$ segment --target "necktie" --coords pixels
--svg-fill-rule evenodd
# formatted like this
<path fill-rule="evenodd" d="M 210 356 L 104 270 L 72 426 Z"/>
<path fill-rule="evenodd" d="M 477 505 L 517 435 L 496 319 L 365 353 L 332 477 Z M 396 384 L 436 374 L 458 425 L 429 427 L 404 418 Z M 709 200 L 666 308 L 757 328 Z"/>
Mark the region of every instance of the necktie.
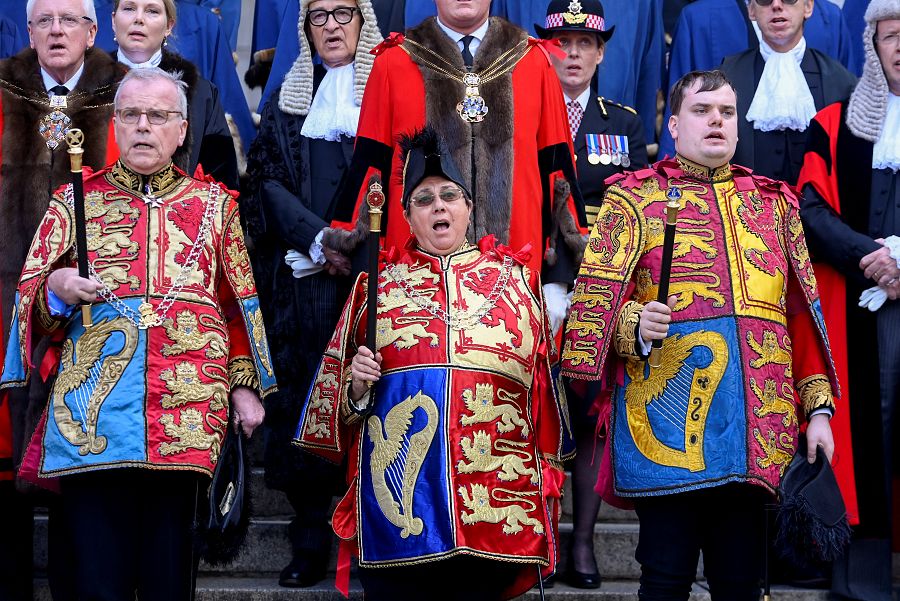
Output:
<path fill-rule="evenodd" d="M 567 102 L 567 108 L 568 118 L 570 126 L 572 138 L 574 141 L 584 114 L 584 110 L 579 102 L 575 100 Z"/>
<path fill-rule="evenodd" d="M 475 39 L 474 36 L 468 35 L 462 38 L 461 40 L 463 43 L 462 55 L 463 61 L 466 67 L 469 68 L 473 67 L 474 58 L 470 50 L 470 43 Z"/>
<path fill-rule="evenodd" d="M 65 86 L 61 85 L 57 85 L 49 89 L 49 93 L 58 96 L 66 96 L 71 91 Z"/>

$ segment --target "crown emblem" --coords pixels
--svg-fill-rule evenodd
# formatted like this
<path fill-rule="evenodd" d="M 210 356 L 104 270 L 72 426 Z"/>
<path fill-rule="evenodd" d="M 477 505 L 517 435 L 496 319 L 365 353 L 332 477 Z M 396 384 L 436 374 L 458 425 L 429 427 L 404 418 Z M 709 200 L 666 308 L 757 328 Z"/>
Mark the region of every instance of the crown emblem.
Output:
<path fill-rule="evenodd" d="M 564 21 L 569 25 L 581 25 L 587 20 L 588 15 L 582 12 L 583 9 L 580 0 L 572 0 L 568 6 L 567 12 L 562 14 Z"/>

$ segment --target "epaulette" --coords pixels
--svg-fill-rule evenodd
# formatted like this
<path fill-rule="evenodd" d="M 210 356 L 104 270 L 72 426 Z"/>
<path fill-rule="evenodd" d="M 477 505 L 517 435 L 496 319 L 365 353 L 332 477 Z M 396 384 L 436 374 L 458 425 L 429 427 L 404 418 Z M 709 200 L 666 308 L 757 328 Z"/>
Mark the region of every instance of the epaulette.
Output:
<path fill-rule="evenodd" d="M 637 111 L 633 108 L 629 106 L 607 99 L 603 97 L 598 97 L 598 103 L 599 101 L 602 109 L 604 104 L 605 103 L 616 106 L 629 112 L 637 116 Z"/>
<path fill-rule="evenodd" d="M 799 207 L 799 195 L 796 189 L 786 182 L 779 180 L 775 180 L 768 177 L 754 174 L 750 169 L 737 165 L 733 165 L 732 171 L 735 176 L 736 184 L 739 178 L 745 178 L 750 179 L 755 186 L 762 191 L 773 195 L 782 194 L 789 204 Z"/>
<path fill-rule="evenodd" d="M 393 32 L 380 43 L 373 48 L 369 53 L 375 56 L 378 56 L 391 47 L 399 46 L 404 42 L 405 38 L 402 33 Z"/>

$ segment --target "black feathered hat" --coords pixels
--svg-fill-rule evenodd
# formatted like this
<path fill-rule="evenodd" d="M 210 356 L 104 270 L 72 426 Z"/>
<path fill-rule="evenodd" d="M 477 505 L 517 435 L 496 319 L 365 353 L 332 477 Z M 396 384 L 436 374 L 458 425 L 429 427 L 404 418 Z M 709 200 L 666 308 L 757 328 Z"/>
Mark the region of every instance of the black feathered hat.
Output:
<path fill-rule="evenodd" d="M 446 178 L 459 186 L 462 190 L 467 199 L 471 199 L 471 195 L 455 163 L 436 132 L 433 128 L 428 126 L 412 135 L 405 135 L 400 138 L 399 143 L 402 155 L 402 174 L 403 188 L 402 205 L 404 209 L 408 209 L 411 192 L 426 178 L 430 176 L 438 176 Z"/>
<path fill-rule="evenodd" d="M 604 10 L 600 0 L 552 0 L 549 4 L 544 28 L 534 23 L 535 30 L 539 38 L 548 39 L 558 32 L 578 32 L 597 34 L 604 43 L 608 41 L 614 32 L 615 26 L 607 29 L 604 14 Z"/>
<path fill-rule="evenodd" d="M 780 505 L 777 516 L 778 533 L 775 545 L 783 557 L 800 567 L 830 562 L 841 556 L 850 542 L 851 531 L 847 518 L 846 510 L 836 478 L 822 448 L 817 446 L 816 463 L 810 464 L 806 457 L 807 449 L 806 438 L 802 436 L 798 445 L 798 450 L 782 478 L 779 489 Z"/>

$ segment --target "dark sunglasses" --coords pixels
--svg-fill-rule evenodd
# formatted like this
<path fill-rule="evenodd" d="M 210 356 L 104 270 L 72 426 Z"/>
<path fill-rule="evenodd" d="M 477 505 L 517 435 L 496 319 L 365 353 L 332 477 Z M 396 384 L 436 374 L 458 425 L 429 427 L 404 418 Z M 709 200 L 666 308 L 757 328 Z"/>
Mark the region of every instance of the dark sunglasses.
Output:
<path fill-rule="evenodd" d="M 757 5 L 762 6 L 770 6 L 774 0 L 753 0 Z M 800 0 L 782 0 L 782 3 L 786 5 L 795 5 Z"/>

